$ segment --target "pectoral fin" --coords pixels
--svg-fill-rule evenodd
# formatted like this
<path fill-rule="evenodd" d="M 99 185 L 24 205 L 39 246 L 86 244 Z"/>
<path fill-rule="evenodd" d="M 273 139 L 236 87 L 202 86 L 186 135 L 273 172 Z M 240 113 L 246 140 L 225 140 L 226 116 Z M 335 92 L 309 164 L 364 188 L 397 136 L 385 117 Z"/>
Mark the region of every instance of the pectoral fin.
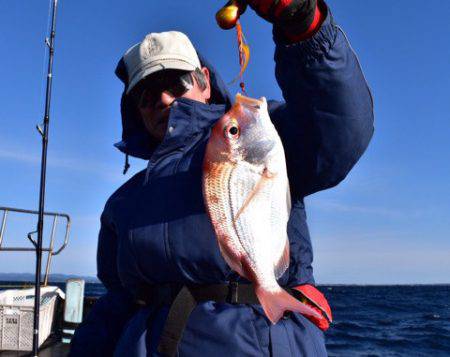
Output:
<path fill-rule="evenodd" d="M 253 189 L 248 195 L 240 209 L 238 211 L 233 219 L 233 223 L 236 223 L 240 216 L 249 205 L 250 203 L 253 199 L 261 190 L 268 181 L 274 177 L 272 173 L 271 175 L 267 170 L 268 169 L 264 169 L 263 173 L 260 178 L 255 185 Z"/>

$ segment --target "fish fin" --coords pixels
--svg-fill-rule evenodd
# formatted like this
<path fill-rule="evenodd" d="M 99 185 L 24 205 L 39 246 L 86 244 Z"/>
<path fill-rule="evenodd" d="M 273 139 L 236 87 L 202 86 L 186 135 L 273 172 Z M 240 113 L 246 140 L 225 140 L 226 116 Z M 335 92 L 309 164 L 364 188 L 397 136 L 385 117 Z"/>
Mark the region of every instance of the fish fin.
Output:
<path fill-rule="evenodd" d="M 289 242 L 287 238 L 286 241 L 285 246 L 279 260 L 275 265 L 274 270 L 275 276 L 277 279 L 281 277 L 288 268 L 289 267 L 290 257 Z"/>
<path fill-rule="evenodd" d="M 283 315 L 285 311 L 291 311 L 300 313 L 307 316 L 311 316 L 317 318 L 321 318 L 320 314 L 307 305 L 301 302 L 288 293 L 283 289 L 281 287 L 272 291 L 260 287 L 256 287 L 255 292 L 263 308 L 266 315 L 272 324 L 276 324 Z"/>
<path fill-rule="evenodd" d="M 218 239 L 219 246 L 221 254 L 225 261 L 230 267 L 230 268 L 241 276 L 248 279 L 248 278 L 245 273 L 242 264 L 242 260 L 240 255 L 224 243 L 222 239 Z"/>
<path fill-rule="evenodd" d="M 265 168 L 260 178 L 250 193 L 249 193 L 242 206 L 238 211 L 233 219 L 233 223 L 236 223 L 240 216 L 243 212 L 248 206 L 252 200 L 256 195 L 262 188 L 264 184 L 268 180 L 272 179 L 277 175 L 275 174 L 270 172 Z"/>
<path fill-rule="evenodd" d="M 233 223 L 236 223 L 240 216 L 248 206 L 252 200 L 261 189 L 262 188 L 264 183 L 267 179 L 267 178 L 263 172 L 263 174 L 255 185 L 252 190 L 248 195 L 240 209 L 238 211 L 233 219 Z"/>

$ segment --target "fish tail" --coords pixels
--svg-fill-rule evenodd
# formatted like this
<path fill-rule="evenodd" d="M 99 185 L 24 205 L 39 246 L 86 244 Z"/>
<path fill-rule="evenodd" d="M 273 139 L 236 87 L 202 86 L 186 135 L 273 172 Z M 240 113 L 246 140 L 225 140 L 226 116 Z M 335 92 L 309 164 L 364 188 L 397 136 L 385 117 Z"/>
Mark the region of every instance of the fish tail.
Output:
<path fill-rule="evenodd" d="M 256 287 L 255 292 L 267 316 L 272 323 L 272 324 L 276 324 L 283 315 L 285 311 L 289 311 L 298 312 L 305 315 L 320 318 L 322 317 L 317 312 L 307 305 L 301 302 L 292 296 L 280 287 L 280 288 L 273 290 L 268 290 L 261 287 Z"/>

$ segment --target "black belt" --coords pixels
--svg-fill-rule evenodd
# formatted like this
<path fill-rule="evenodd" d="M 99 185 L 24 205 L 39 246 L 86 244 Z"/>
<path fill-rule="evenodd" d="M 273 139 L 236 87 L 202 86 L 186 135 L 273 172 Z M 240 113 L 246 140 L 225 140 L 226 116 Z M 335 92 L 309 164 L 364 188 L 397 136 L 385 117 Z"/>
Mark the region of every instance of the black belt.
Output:
<path fill-rule="evenodd" d="M 135 303 L 140 306 L 154 306 L 159 307 L 167 305 L 171 305 L 183 286 L 182 284 L 176 284 L 166 283 L 168 284 L 148 285 L 141 285 L 135 297 Z"/>
<path fill-rule="evenodd" d="M 254 286 L 250 284 L 240 284 L 236 282 L 232 282 L 228 284 L 192 285 L 187 285 L 183 286 L 175 284 L 168 284 L 152 286 L 141 288 L 137 298 L 139 305 L 148 304 L 159 306 L 167 305 L 171 306 L 163 329 L 161 335 L 158 347 L 158 352 L 165 356 L 176 356 L 179 344 L 188 320 L 189 316 L 199 302 L 212 301 L 223 303 L 240 304 L 260 304 L 254 291 Z"/>

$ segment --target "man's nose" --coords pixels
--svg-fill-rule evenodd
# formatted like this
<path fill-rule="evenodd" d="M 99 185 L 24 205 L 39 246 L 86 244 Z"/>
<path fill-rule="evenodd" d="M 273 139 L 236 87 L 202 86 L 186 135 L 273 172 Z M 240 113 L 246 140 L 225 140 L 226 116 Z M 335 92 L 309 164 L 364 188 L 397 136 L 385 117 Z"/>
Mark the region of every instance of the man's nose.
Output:
<path fill-rule="evenodd" d="M 163 91 L 160 96 L 160 102 L 166 106 L 170 106 L 176 98 L 173 95 L 166 91 Z"/>

